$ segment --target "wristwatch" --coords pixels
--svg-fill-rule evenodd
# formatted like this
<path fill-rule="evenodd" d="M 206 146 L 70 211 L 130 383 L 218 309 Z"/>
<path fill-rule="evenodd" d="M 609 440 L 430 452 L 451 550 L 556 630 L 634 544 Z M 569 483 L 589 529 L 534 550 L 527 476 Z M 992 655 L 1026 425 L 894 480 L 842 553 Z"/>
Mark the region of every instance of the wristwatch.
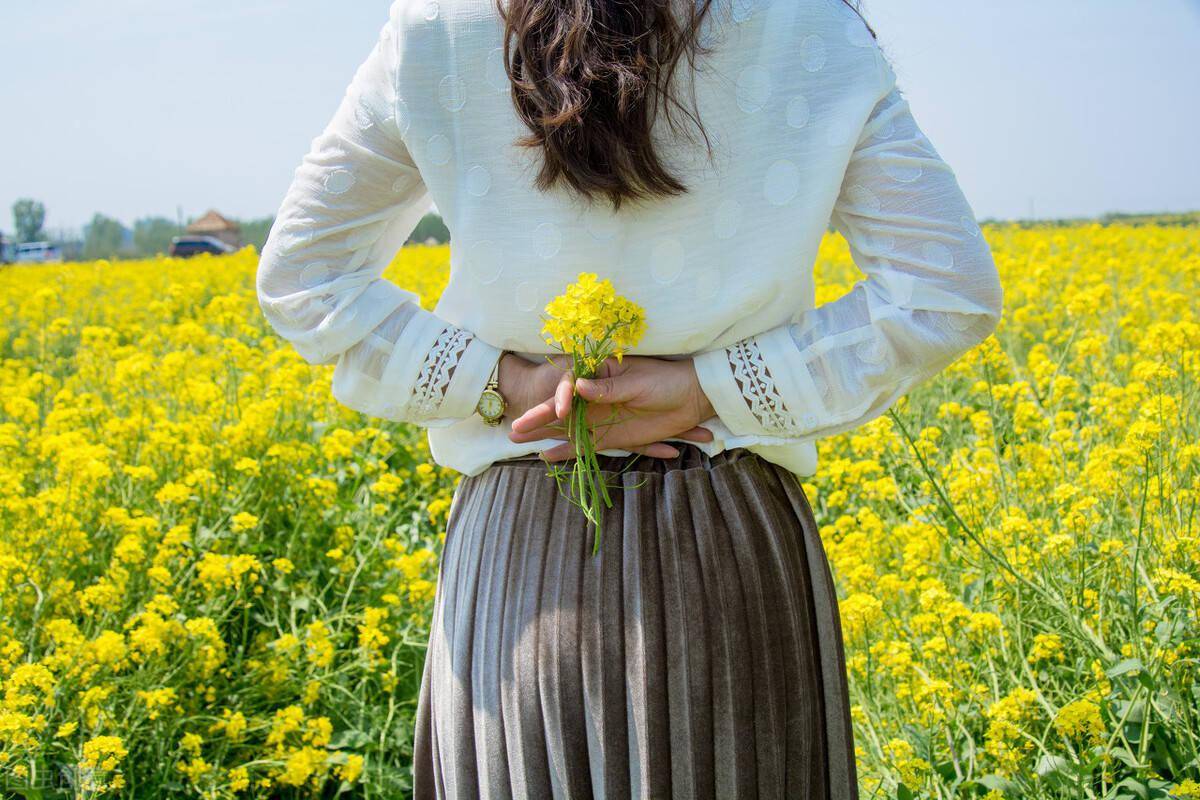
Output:
<path fill-rule="evenodd" d="M 498 426 L 504 414 L 507 404 L 505 398 L 499 391 L 498 377 L 499 363 L 504 354 L 503 351 L 494 366 L 489 379 L 478 401 L 476 409 L 482 418 L 485 424 L 492 426 Z"/>

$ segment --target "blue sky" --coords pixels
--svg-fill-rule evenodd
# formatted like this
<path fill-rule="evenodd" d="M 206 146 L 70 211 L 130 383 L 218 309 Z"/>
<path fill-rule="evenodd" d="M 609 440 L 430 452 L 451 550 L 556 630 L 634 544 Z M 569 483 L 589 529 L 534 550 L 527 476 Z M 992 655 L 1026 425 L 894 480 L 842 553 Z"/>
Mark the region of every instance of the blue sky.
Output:
<path fill-rule="evenodd" d="M 126 223 L 150 214 L 194 216 L 211 207 L 241 218 L 273 214 L 308 144 L 321 131 L 386 18 L 389 0 L 168 0 L 61 0 L 0 2 L 0 103 L 6 120 L 0 127 L 0 230 L 11 230 L 10 204 L 18 197 L 33 196 L 48 206 L 47 228 L 78 227 L 99 210 Z M 927 0 L 865 0 L 862 7 L 889 56 L 919 124 L 951 166 L 979 217 L 1074 216 L 1123 211 L 1200 210 L 1200 0 L 1029 0 L 934 2 Z"/>

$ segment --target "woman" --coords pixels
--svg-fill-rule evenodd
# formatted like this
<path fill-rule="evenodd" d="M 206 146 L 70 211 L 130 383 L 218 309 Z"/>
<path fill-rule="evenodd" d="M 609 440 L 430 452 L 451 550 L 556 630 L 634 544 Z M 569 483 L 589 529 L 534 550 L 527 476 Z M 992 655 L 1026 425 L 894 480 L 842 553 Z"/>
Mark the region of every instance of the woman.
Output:
<path fill-rule="evenodd" d="M 267 320 L 312 364 L 336 362 L 332 389 L 337 400 L 368 415 L 423 425 L 435 460 L 464 473 L 451 507 L 417 712 L 413 777 L 416 798 L 854 798 L 858 793 L 836 598 L 813 514 L 798 478 L 816 473 L 815 439 L 859 427 L 991 333 L 1001 313 L 1002 292 L 990 252 L 951 171 L 918 127 L 869 26 L 844 0 L 707 0 L 678 4 L 605 0 L 399 0 L 329 125 L 298 167 L 262 256 L 257 287 Z M 602 433 L 603 463 L 624 486 L 606 515 L 597 557 L 581 511 L 561 495 L 545 464 L 571 455 L 560 424 L 570 407 L 573 385 L 540 337 L 541 309 L 582 271 L 594 271 L 647 310 L 647 332 L 632 356 L 573 388 L 592 405 L 592 419 L 620 418 Z M 449 282 L 434 311 L 380 274 L 433 200 L 453 239 Z M 868 277 L 839 299 L 814 308 L 813 261 L 830 221 Z M 481 397 L 491 384 L 507 402 L 501 417 Z"/>

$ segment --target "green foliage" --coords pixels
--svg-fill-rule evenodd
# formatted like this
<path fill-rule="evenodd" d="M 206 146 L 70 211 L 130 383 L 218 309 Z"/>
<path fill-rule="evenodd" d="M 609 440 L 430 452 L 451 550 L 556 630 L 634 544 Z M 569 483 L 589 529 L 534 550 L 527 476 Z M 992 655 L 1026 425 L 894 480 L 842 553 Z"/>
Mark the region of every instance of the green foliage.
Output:
<path fill-rule="evenodd" d="M 45 207 L 41 202 L 27 198 L 17 199 L 12 208 L 17 241 L 21 243 L 39 241 L 45 218 Z"/>
<path fill-rule="evenodd" d="M 274 222 L 274 216 L 247 220 L 237 220 L 241 228 L 243 245 L 253 245 L 257 252 L 261 253 L 270 230 Z"/>
<path fill-rule="evenodd" d="M 180 230 L 177 223 L 164 217 L 147 217 L 134 222 L 133 235 L 134 249 L 138 255 L 150 257 L 160 254 L 166 254 L 169 250 L 171 239 L 179 234 Z"/>
<path fill-rule="evenodd" d="M 1163 212 L 1145 213 L 1109 212 L 1094 218 L 1090 217 L 1077 217 L 1050 219 L 1030 219 L 1008 220 L 989 217 L 979 220 L 980 224 L 1006 224 L 1019 229 L 1039 229 L 1049 227 L 1070 228 L 1089 223 L 1098 223 L 1105 226 L 1117 224 L 1133 226 L 1184 227 L 1192 227 L 1200 225 L 1200 211 L 1188 212 Z"/>
<path fill-rule="evenodd" d="M 1136 213 L 1114 212 L 1106 213 L 1100 217 L 1100 222 L 1104 224 L 1119 223 L 1131 225 L 1180 226 L 1195 226 L 1200 225 L 1200 211 L 1178 213 L 1150 213 L 1140 214 Z"/>
<path fill-rule="evenodd" d="M 121 253 L 126 229 L 119 221 L 96 212 L 91 222 L 85 227 L 83 250 L 82 254 L 84 259 L 91 260 L 103 258 L 112 258 Z"/>
<path fill-rule="evenodd" d="M 432 238 L 439 244 L 446 244 L 450 239 L 450 232 L 439 214 L 431 212 L 427 214 L 418 222 L 408 240 L 412 243 L 425 243 L 427 239 Z"/>

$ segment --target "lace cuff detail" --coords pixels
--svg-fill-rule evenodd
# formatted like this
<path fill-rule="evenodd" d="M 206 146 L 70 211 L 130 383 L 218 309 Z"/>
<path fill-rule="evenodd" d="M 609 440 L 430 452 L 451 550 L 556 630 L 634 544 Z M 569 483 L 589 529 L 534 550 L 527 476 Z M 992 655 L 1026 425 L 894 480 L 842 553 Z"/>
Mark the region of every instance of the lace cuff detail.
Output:
<path fill-rule="evenodd" d="M 735 381 L 750 411 L 762 427 L 785 435 L 798 433 L 798 427 L 788 410 L 755 340 L 751 337 L 739 341 L 725 348 L 727 359 Z"/>
<path fill-rule="evenodd" d="M 449 325 L 442 330 L 423 362 L 415 384 L 411 401 L 412 417 L 416 419 L 425 419 L 433 416 L 444 399 L 455 369 L 473 338 L 469 331 Z"/>

